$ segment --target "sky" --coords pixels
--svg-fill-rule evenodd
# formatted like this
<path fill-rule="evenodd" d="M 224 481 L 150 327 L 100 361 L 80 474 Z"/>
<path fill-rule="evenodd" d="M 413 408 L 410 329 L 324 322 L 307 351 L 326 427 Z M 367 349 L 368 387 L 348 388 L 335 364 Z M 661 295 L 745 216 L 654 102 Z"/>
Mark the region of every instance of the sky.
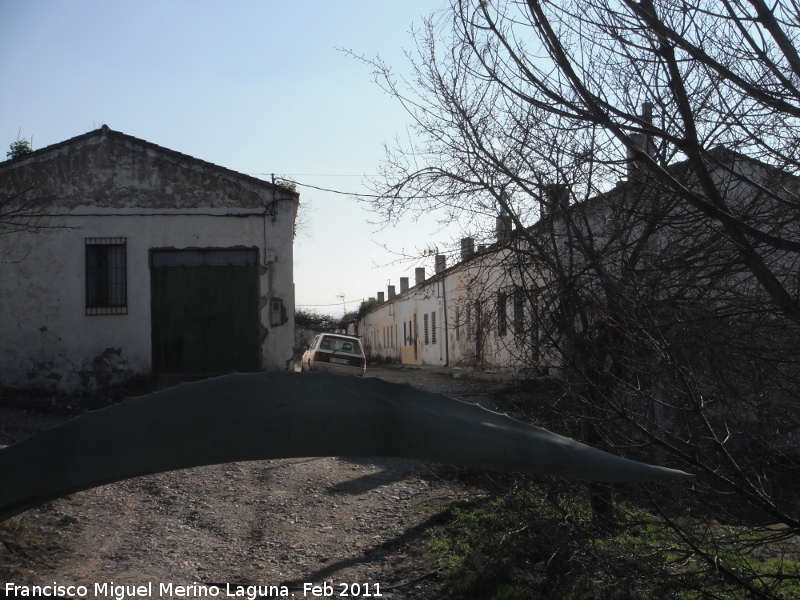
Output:
<path fill-rule="evenodd" d="M 377 173 L 385 143 L 406 135 L 410 120 L 400 105 L 373 82 L 370 68 L 341 50 L 372 58 L 379 55 L 400 74 L 408 71 L 407 50 L 414 50 L 412 27 L 443 6 L 443 0 L 293 0 L 237 0 L 232 2 L 193 0 L 82 1 L 0 0 L 0 149 L 23 137 L 39 149 L 107 125 L 116 130 L 239 172 L 268 179 L 272 173 L 306 184 L 345 192 L 365 193 L 364 177 Z M 413 263 L 396 263 L 396 254 L 449 241 L 458 234 L 441 229 L 435 215 L 385 228 L 372 224 L 379 218 L 349 196 L 299 186 L 306 224 L 295 242 L 294 273 L 297 306 L 341 316 L 343 295 L 347 310 L 355 310 L 361 302 L 408 276 L 413 284 Z"/>

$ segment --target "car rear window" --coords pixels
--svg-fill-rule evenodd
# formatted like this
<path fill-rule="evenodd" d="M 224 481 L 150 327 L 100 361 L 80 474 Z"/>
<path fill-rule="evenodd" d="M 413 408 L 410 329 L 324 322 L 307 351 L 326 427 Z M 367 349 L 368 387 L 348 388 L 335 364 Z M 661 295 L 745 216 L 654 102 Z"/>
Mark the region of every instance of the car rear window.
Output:
<path fill-rule="evenodd" d="M 349 338 L 345 338 L 329 335 L 325 335 L 322 339 L 318 350 L 324 350 L 349 353 L 360 355 L 362 355 L 360 341 Z"/>

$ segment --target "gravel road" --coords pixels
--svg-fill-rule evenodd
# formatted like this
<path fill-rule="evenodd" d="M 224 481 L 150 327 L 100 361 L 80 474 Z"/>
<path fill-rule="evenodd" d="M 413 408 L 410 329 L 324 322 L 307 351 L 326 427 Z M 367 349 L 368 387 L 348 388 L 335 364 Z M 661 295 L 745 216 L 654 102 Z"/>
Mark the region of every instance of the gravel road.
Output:
<path fill-rule="evenodd" d="M 174 586 L 220 585 L 220 597 L 226 597 L 225 584 L 277 586 L 260 590 L 266 597 L 316 597 L 304 584 L 332 584 L 332 596 L 358 591 L 393 599 L 437 597 L 437 579 L 416 552 L 421 542 L 419 527 L 435 508 L 481 493 L 458 481 L 453 468 L 394 459 L 358 459 L 342 457 L 276 460 L 226 464 L 143 477 L 83 492 L 24 513 L 24 519 L 0 531 L 0 582 L 21 585 L 85 585 L 90 599 L 95 597 L 95 584 L 151 585 L 152 597 L 168 597 L 159 586 L 173 584 L 172 597 L 179 597 Z M 499 384 L 468 381 L 416 369 L 386 367 L 370 369 L 367 374 L 393 381 L 407 381 L 418 387 L 491 406 L 491 396 Z M 66 418 L 0 407 L 0 444 L 8 444 Z M 359 584 L 344 589 L 341 584 Z"/>

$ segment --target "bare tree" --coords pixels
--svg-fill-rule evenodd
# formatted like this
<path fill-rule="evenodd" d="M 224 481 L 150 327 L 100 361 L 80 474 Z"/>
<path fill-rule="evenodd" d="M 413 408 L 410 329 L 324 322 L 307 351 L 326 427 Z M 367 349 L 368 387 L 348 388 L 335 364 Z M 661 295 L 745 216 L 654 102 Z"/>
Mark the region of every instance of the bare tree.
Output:
<path fill-rule="evenodd" d="M 28 186 L 20 190 L 14 190 L 0 197 L 0 235 L 24 232 L 33 232 L 47 226 L 46 221 L 50 206 L 55 197 L 39 195 L 37 187 Z"/>
<path fill-rule="evenodd" d="M 24 169 L 15 170 L 15 163 L 23 159 L 32 153 L 30 143 L 23 139 L 12 143 L 7 154 L 10 160 L 5 163 L 8 167 L 8 172 L 3 178 L 3 183 L 0 187 L 0 235 L 5 235 L 21 233 L 34 233 L 43 229 L 51 227 L 48 217 L 54 202 L 58 196 L 43 191 L 37 183 L 35 177 L 26 173 Z"/>
<path fill-rule="evenodd" d="M 548 354 L 563 356 L 564 398 L 547 412 L 572 435 L 625 454 L 649 457 L 696 473 L 693 490 L 626 491 L 626 497 L 646 503 L 678 556 L 671 572 L 685 587 L 726 598 L 735 589 L 760 597 L 780 597 L 798 576 L 796 555 L 786 541 L 800 533 L 800 502 L 792 482 L 800 473 L 798 392 L 800 303 L 798 220 L 800 213 L 800 10 L 796 3 L 683 1 L 494 2 L 453 0 L 451 14 L 430 19 L 419 36 L 413 81 L 398 81 L 386 65 L 373 61 L 378 81 L 404 104 L 414 119 L 417 141 L 389 149 L 381 178 L 374 180 L 375 209 L 391 221 L 413 211 L 436 210 L 493 246 L 472 287 L 490 289 L 497 302 L 485 302 L 481 319 L 507 319 L 507 298 L 524 298 L 526 323 L 508 347 L 535 367 Z M 613 489 L 595 488 L 589 491 L 598 525 L 607 530 L 625 519 L 613 510 Z M 500 214 L 515 224 L 513 234 L 495 241 L 488 226 Z M 751 560 L 753 548 L 792 560 L 789 570 L 783 560 Z M 679 565 L 703 565 L 690 577 Z"/>

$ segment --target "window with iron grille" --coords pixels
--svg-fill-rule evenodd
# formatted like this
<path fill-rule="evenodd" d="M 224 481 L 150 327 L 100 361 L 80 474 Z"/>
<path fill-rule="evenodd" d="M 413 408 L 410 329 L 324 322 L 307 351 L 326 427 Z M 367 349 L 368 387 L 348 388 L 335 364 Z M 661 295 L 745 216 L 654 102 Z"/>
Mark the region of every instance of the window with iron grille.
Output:
<path fill-rule="evenodd" d="M 436 313 L 432 311 L 431 316 L 431 340 L 432 344 L 436 345 Z"/>
<path fill-rule="evenodd" d="M 455 310 L 455 338 L 458 342 L 460 335 L 459 337 L 460 329 L 460 307 L 456 305 Z"/>
<path fill-rule="evenodd" d="M 85 242 L 86 278 L 86 315 L 112 315 L 127 314 L 127 271 L 126 238 L 87 238 Z"/>
<path fill-rule="evenodd" d="M 426 312 L 423 316 L 424 332 L 424 344 L 427 345 L 429 344 L 429 338 L 428 319 L 428 315 Z"/>

